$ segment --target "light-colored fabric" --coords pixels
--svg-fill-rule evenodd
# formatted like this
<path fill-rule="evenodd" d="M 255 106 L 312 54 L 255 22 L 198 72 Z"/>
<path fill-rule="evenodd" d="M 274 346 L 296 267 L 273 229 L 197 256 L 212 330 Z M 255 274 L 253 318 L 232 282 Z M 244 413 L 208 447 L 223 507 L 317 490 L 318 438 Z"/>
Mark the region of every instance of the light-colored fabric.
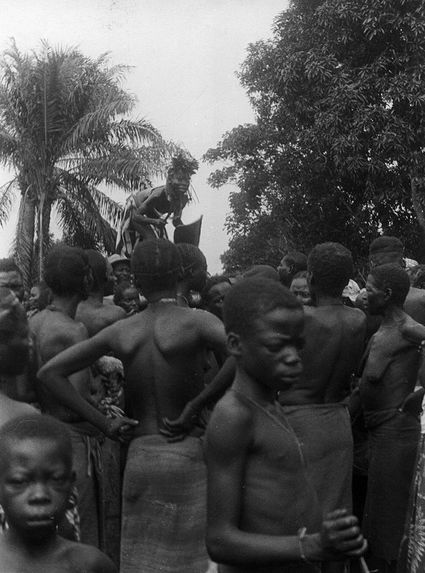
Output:
<path fill-rule="evenodd" d="M 121 551 L 121 573 L 205 573 L 208 567 L 208 558 L 205 544 L 206 522 L 206 468 L 203 457 L 202 444 L 200 438 L 188 437 L 177 443 L 169 443 L 159 435 L 137 437 L 130 444 L 124 476 Z"/>

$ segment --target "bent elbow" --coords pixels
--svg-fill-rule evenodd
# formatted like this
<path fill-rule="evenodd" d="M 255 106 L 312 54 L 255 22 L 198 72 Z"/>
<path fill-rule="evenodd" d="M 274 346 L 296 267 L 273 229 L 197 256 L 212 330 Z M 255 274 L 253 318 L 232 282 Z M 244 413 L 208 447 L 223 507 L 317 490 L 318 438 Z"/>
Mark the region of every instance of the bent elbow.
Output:
<path fill-rule="evenodd" d="M 206 545 L 208 553 L 212 561 L 219 563 L 228 563 L 231 559 L 231 553 L 229 545 L 226 541 L 225 537 L 221 534 L 215 533 L 208 533 L 206 539 Z"/>

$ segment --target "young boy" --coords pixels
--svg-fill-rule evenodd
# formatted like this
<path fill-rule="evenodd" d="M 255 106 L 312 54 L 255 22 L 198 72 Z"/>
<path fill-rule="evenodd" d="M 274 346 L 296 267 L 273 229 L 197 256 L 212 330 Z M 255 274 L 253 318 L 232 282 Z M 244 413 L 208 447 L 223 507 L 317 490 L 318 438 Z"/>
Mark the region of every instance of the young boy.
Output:
<path fill-rule="evenodd" d="M 208 512 L 207 545 L 211 558 L 221 564 L 220 572 L 241 573 L 249 569 L 250 573 L 305 572 L 316 570 L 314 562 L 324 560 L 337 560 L 361 555 L 366 545 L 357 525 L 357 519 L 342 508 L 329 514 L 324 519 L 315 492 L 308 479 L 300 445 L 276 398 L 277 392 L 295 385 L 302 370 L 299 350 L 302 346 L 303 314 L 301 305 L 291 293 L 277 282 L 263 279 L 245 279 L 231 288 L 224 301 L 224 320 L 228 338 L 228 350 L 237 360 L 237 371 L 232 387 L 218 403 L 213 412 L 207 431 L 206 455 L 208 470 Z"/>
<path fill-rule="evenodd" d="M 97 573 L 113 573 L 117 571 L 111 561 L 96 548 L 66 540 L 57 535 L 56 528 L 63 515 L 74 478 L 72 467 L 72 446 L 70 437 L 64 425 L 53 418 L 36 414 L 22 416 L 10 421 L 0 429 L 0 502 L 3 507 L 8 527 L 0 537 L 0 571 L 10 573 L 55 573 L 59 571 Z"/>

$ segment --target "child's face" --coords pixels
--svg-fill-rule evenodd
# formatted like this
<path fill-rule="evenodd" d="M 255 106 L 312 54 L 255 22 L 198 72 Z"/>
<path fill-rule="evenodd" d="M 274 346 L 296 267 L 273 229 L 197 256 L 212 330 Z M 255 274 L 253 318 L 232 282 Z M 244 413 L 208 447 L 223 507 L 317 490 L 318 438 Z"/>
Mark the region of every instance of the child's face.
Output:
<path fill-rule="evenodd" d="M 55 527 L 63 515 L 73 480 L 73 474 L 71 470 L 66 464 L 58 444 L 52 440 L 25 439 L 11 441 L 8 445 L 7 457 L 4 452 L 0 472 L 0 502 L 3 507 L 8 525 L 22 534 L 42 537 L 55 531 Z"/>
<path fill-rule="evenodd" d="M 302 310 L 297 310 L 278 308 L 267 313 L 254 321 L 250 332 L 240 337 L 238 363 L 246 373 L 260 384 L 276 390 L 284 390 L 296 383 L 302 371 L 302 366 L 299 351 L 303 344 L 302 336 L 304 321 Z"/>
<path fill-rule="evenodd" d="M 307 278 L 296 278 L 292 280 L 290 288 L 291 291 L 298 299 L 303 305 L 311 305 L 311 297 L 308 285 Z"/>
<path fill-rule="evenodd" d="M 120 305 L 127 313 L 134 312 L 139 312 L 139 295 L 138 290 L 132 287 L 126 289 L 123 293 L 122 299 Z"/>

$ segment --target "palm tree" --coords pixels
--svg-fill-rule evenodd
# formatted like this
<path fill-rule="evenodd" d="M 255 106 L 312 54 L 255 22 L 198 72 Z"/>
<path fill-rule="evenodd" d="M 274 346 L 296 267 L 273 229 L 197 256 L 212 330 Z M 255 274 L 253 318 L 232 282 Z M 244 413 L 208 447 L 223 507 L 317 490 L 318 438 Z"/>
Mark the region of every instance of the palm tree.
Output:
<path fill-rule="evenodd" d="M 164 173 L 165 167 L 176 147 L 164 141 L 158 131 L 145 119 L 131 120 L 126 117 L 135 105 L 135 98 L 122 89 L 121 82 L 127 68 L 123 66 L 109 66 L 106 53 L 95 60 L 88 58 L 75 49 L 53 49 L 44 43 L 40 53 L 21 54 L 13 41 L 11 48 L 4 52 L 0 64 L 0 162 L 11 168 L 15 174 L 14 178 L 0 189 L 0 225 L 8 218 L 15 193 L 20 193 L 20 208 L 14 248 L 16 259 L 22 270 L 27 286 L 33 277 L 41 275 L 45 248 L 48 242 L 52 209 L 56 208 L 59 224 L 69 242 L 81 246 L 100 246 L 110 253 L 114 249 L 114 228 L 121 213 L 121 207 L 100 189 L 99 185 L 122 188 L 131 192 L 149 184 L 151 177 Z M 38 269 L 33 268 L 33 261 L 38 258 Z"/>

